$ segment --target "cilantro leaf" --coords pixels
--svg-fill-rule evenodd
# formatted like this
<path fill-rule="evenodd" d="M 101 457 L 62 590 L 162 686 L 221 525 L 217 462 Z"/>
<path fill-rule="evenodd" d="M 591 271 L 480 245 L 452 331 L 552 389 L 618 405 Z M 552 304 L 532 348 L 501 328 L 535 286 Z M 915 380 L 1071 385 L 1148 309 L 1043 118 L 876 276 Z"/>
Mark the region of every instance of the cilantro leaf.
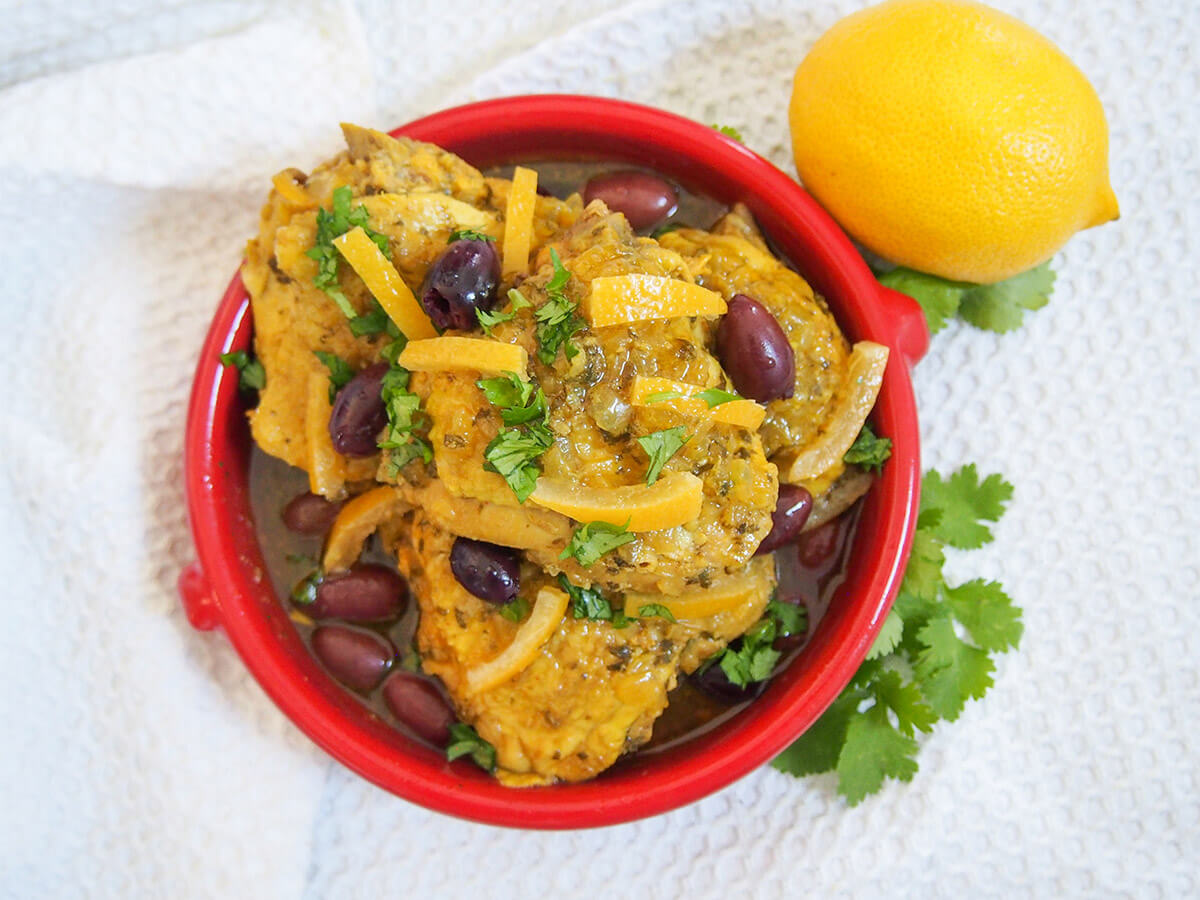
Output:
<path fill-rule="evenodd" d="M 913 671 L 930 706 L 942 717 L 950 721 L 957 719 L 967 699 L 982 697 L 993 684 L 991 674 L 995 667 L 987 653 L 962 641 L 955 632 L 953 623 L 947 614 L 932 619 L 918 631 L 917 637 L 925 649 L 917 656 Z"/>
<path fill-rule="evenodd" d="M 704 400 L 707 405 L 710 409 L 726 403 L 742 399 L 739 395 L 722 389 L 714 388 L 709 388 L 694 395 L 694 397 Z"/>
<path fill-rule="evenodd" d="M 252 358 L 244 349 L 220 354 L 219 361 L 226 366 L 234 366 L 239 372 L 239 389 L 245 391 L 264 389 L 266 380 L 265 371 L 260 361 Z"/>
<path fill-rule="evenodd" d="M 661 604 L 649 604 L 638 607 L 638 617 L 643 618 L 658 617 L 673 623 L 677 621 L 670 609 Z"/>
<path fill-rule="evenodd" d="M 369 228 L 369 214 L 364 205 L 352 209 L 353 190 L 348 186 L 342 184 L 332 192 L 331 209 L 318 208 L 316 215 L 317 230 L 314 246 L 305 252 L 307 256 L 317 262 L 318 270 L 313 284 L 328 295 L 350 321 L 357 319 L 358 314 L 341 289 L 338 277 L 340 254 L 332 241 L 356 227 L 361 227 L 385 256 L 390 256 L 390 248 L 387 236 Z"/>
<path fill-rule="evenodd" d="M 468 754 L 477 766 L 489 772 L 495 771 L 496 763 L 496 752 L 494 747 L 478 735 L 473 727 L 461 722 L 450 725 L 451 740 L 446 749 L 446 757 L 450 762 Z"/>
<path fill-rule="evenodd" d="M 900 641 L 903 631 L 904 621 L 894 607 L 889 613 L 866 656 L 867 661 L 887 655 L 895 650 Z"/>
<path fill-rule="evenodd" d="M 509 290 L 507 295 L 510 301 L 513 311 L 530 307 L 532 304 L 518 289 L 514 288 Z"/>
<path fill-rule="evenodd" d="M 685 426 L 679 426 L 656 432 L 636 439 L 649 456 L 649 464 L 645 478 L 646 485 L 653 485 L 658 478 L 665 463 L 688 442 L 691 436 L 686 434 Z"/>
<path fill-rule="evenodd" d="M 299 605 L 310 605 L 316 601 L 317 589 L 324 579 L 324 570 L 319 566 L 294 585 L 290 595 L 292 602 Z"/>
<path fill-rule="evenodd" d="M 528 615 L 530 608 L 528 601 L 525 598 L 518 596 L 511 601 L 499 607 L 499 612 L 501 616 L 510 621 L 515 622 L 520 622 Z"/>
<path fill-rule="evenodd" d="M 904 681 L 898 671 L 886 670 L 880 672 L 870 685 L 870 689 L 879 703 L 887 707 L 895 714 L 900 732 L 911 737 L 916 729 L 926 733 L 931 731 L 938 718 L 923 697 L 922 693 L 916 684 Z"/>
<path fill-rule="evenodd" d="M 564 574 L 559 574 L 558 582 L 570 598 L 573 619 L 614 620 L 614 612 L 609 602 L 600 592 L 590 588 L 582 588 L 571 583 Z M 623 624 L 617 627 L 624 627 L 628 622 L 622 613 Z"/>
<path fill-rule="evenodd" d="M 818 774 L 834 770 L 844 744 L 849 723 L 856 714 L 862 698 L 855 693 L 844 693 L 830 705 L 819 719 L 794 742 L 772 761 L 772 766 L 780 771 L 796 776 Z"/>
<path fill-rule="evenodd" d="M 524 407 L 528 402 L 534 391 L 533 384 L 520 378 L 515 372 L 504 372 L 501 376 L 477 380 L 476 384 L 481 390 L 490 404 L 503 409 Z"/>
<path fill-rule="evenodd" d="M 991 532 L 981 521 L 997 521 L 1004 511 L 1005 505 L 1012 497 L 1013 487 L 999 475 L 994 473 L 980 483 L 974 463 L 961 468 L 944 481 L 936 471 L 928 472 L 922 481 L 922 507 L 941 511 L 941 520 L 933 533 L 947 544 L 962 549 L 975 549 L 993 540 Z"/>
<path fill-rule="evenodd" d="M 989 285 L 979 285 L 953 281 L 901 267 L 879 277 L 881 283 L 914 298 L 923 309 L 931 334 L 940 331 L 949 319 L 956 315 L 976 327 L 1000 333 L 1011 331 L 1021 326 L 1025 310 L 1039 310 L 1049 302 L 1055 278 L 1048 262 L 1004 281 Z"/>
<path fill-rule="evenodd" d="M 884 463 L 891 455 L 892 442 L 889 438 L 876 436 L 869 424 L 865 424 L 854 442 L 844 455 L 844 459 L 846 463 L 858 465 L 869 471 L 881 471 Z"/>
<path fill-rule="evenodd" d="M 335 354 L 323 351 L 314 351 L 314 354 L 329 371 L 330 375 L 329 382 L 329 400 L 332 405 L 335 401 L 338 391 L 353 379 L 356 373 L 354 369 L 344 360 Z"/>
<path fill-rule="evenodd" d="M 370 308 L 367 312 L 350 319 L 348 324 L 353 335 L 358 337 L 386 334 L 394 339 L 401 336 L 398 328 L 376 299 L 372 297 L 370 301 Z"/>
<path fill-rule="evenodd" d="M 542 470 L 536 460 L 553 444 L 552 436 L 545 426 L 524 430 L 516 428 L 505 428 L 488 444 L 484 455 L 488 466 L 504 478 L 520 502 L 524 502 L 533 491 Z"/>
<path fill-rule="evenodd" d="M 844 741 L 837 760 L 838 788 L 850 806 L 855 806 L 868 795 L 879 790 L 885 777 L 891 777 L 910 782 L 918 769 L 914 759 L 918 746 L 915 739 L 896 730 L 889 720 L 885 706 L 876 704 L 861 714 L 851 718 L 847 726 Z"/>
<path fill-rule="evenodd" d="M 378 443 L 379 448 L 388 451 L 389 471 L 394 475 L 411 461 L 419 458 L 427 464 L 432 460 L 432 449 L 428 441 L 418 433 L 429 423 L 421 410 L 419 397 L 407 389 L 411 373 L 394 363 L 384 376 L 381 385 L 381 394 L 389 423 L 382 438 Z"/>
<path fill-rule="evenodd" d="M 744 143 L 742 134 L 738 129 L 732 126 L 716 124 L 714 123 L 711 127 L 726 136 L 740 143 Z"/>
<path fill-rule="evenodd" d="M 548 366 L 553 364 L 561 347 L 568 361 L 578 355 L 579 350 L 569 339 L 587 324 L 577 312 L 577 305 L 566 296 L 563 289 L 571 277 L 570 273 L 562 264 L 557 252 L 552 248 L 550 252 L 554 273 L 545 287 L 548 299 L 534 311 L 539 360 Z"/>
<path fill-rule="evenodd" d="M 1020 620 L 1020 612 L 997 582 L 974 579 L 956 587 L 947 587 L 944 592 L 945 599 L 955 618 L 961 623 L 977 646 L 986 651 L 1001 651 L 1017 647 L 1023 632 L 1023 626 Z"/>
<path fill-rule="evenodd" d="M 515 316 L 515 312 L 491 311 L 485 310 L 478 306 L 475 311 L 476 317 L 485 334 L 489 336 L 493 336 L 492 328 L 499 324 L 512 320 Z"/>
<path fill-rule="evenodd" d="M 589 567 L 595 563 L 605 554 L 636 539 L 636 535 L 627 531 L 625 527 L 597 521 L 583 524 L 574 532 L 568 545 L 560 554 L 559 559 L 567 559 L 573 556 L 583 568 Z"/>
<path fill-rule="evenodd" d="M 458 229 L 451 232 L 447 239 L 447 244 L 462 240 L 489 241 L 495 241 L 497 238 L 474 229 Z"/>
<path fill-rule="evenodd" d="M 775 620 L 778 637 L 786 637 L 803 634 L 807 631 L 808 626 L 807 609 L 803 604 L 786 602 L 773 599 L 768 602 L 766 613 Z"/>

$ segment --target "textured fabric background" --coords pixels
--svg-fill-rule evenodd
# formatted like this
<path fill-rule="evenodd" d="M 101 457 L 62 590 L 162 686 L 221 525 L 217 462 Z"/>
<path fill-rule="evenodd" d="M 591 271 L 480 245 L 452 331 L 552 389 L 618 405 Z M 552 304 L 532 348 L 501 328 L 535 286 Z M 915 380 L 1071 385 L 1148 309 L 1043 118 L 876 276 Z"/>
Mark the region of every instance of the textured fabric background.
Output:
<path fill-rule="evenodd" d="M 1078 236 L 1060 256 L 1054 300 L 1018 333 L 999 337 L 952 324 L 916 370 L 926 464 L 948 469 L 970 460 L 1015 482 L 1016 496 L 989 549 L 951 560 L 953 575 L 999 577 L 1026 612 L 1022 649 L 1001 659 L 992 694 L 923 741 L 919 775 L 847 810 L 827 777 L 799 781 L 766 768 L 696 805 L 644 822 L 593 832 L 523 833 L 463 823 L 411 806 L 359 780 L 316 749 L 267 701 L 220 633 L 193 633 L 179 611 L 173 579 L 192 555 L 183 508 L 180 461 L 186 391 L 206 323 L 252 229 L 271 174 L 289 163 L 307 168 L 336 149 L 341 118 L 387 128 L 461 100 L 541 90 L 615 95 L 742 128 L 747 143 L 790 171 L 785 114 L 791 71 L 810 43 L 857 2 L 714 0 L 510 3 L 501 17 L 465 0 L 328 2 L 7 2 L 0 37 L 1 354 L 7 375 L 0 415 L 0 569 L 8 585 L 0 654 L 0 897 L 706 897 L 1197 896 L 1200 888 L 1200 761 L 1194 721 L 1200 701 L 1200 288 L 1198 122 L 1200 15 L 1189 1 L 996 2 L 1053 38 L 1091 77 L 1109 114 L 1120 222 Z"/>

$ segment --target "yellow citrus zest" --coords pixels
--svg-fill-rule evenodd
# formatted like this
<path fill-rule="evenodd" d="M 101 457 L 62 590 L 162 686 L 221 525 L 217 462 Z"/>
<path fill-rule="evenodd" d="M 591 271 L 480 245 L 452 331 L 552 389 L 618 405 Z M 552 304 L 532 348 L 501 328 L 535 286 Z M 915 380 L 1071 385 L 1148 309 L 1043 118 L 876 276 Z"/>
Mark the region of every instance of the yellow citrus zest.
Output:
<path fill-rule="evenodd" d="M 752 594 L 756 595 L 762 592 L 762 579 L 746 574 L 738 574 L 716 581 L 708 588 L 689 592 L 675 596 L 653 593 L 629 592 L 625 594 L 624 611 L 628 617 L 638 617 L 643 607 L 654 604 L 664 606 L 678 620 L 694 620 L 719 614 L 740 607 Z"/>
<path fill-rule="evenodd" d="M 512 371 L 524 380 L 528 380 L 526 373 L 528 358 L 527 351 L 521 346 L 484 338 L 474 338 L 448 335 L 420 340 L 410 340 L 397 359 L 399 365 L 412 371 L 433 372 L 451 370 L 468 370 L 497 374 Z"/>
<path fill-rule="evenodd" d="M 698 395 L 706 389 L 698 386 L 659 377 L 636 375 L 631 390 L 631 405 L 654 409 L 668 409 L 686 417 L 708 419 L 716 423 L 727 424 L 755 430 L 761 426 L 766 414 L 765 408 L 751 400 L 741 399 L 725 402 L 711 407 Z"/>
<path fill-rule="evenodd" d="M 359 558 L 366 540 L 380 524 L 406 505 L 401 495 L 394 486 L 384 485 L 360 494 L 345 504 L 336 517 L 327 538 L 322 561 L 323 568 L 328 572 L 346 569 Z"/>
<path fill-rule="evenodd" d="M 533 238 L 533 219 L 536 203 L 537 171 L 517 165 L 514 172 L 506 207 L 503 241 L 502 274 L 506 276 L 527 273 L 529 253 Z"/>
<path fill-rule="evenodd" d="M 356 227 L 333 240 L 338 250 L 362 280 L 401 332 L 410 339 L 434 337 L 437 333 L 425 312 L 394 266 L 367 235 L 362 227 Z"/>
<path fill-rule="evenodd" d="M 720 315 L 726 312 L 727 304 L 720 294 L 689 282 L 667 277 L 643 274 L 598 277 L 591 281 L 586 313 L 593 328 L 639 321 L 703 315 Z"/>
<path fill-rule="evenodd" d="M 570 480 L 541 477 L 529 498 L 534 504 L 567 516 L 580 522 L 605 522 L 635 532 L 655 531 L 685 524 L 699 517 L 703 498 L 703 482 L 690 472 L 672 472 L 663 475 L 652 485 L 639 484 L 609 488 L 586 487 Z"/>
<path fill-rule="evenodd" d="M 305 413 L 305 433 L 309 479 L 311 492 L 331 499 L 339 498 L 344 492 L 344 484 L 346 473 L 346 460 L 334 449 L 329 431 L 331 407 L 328 397 L 330 383 L 326 374 L 312 371 L 309 375 Z"/>
<path fill-rule="evenodd" d="M 467 671 L 466 676 L 466 686 L 468 693 L 475 694 L 488 690 L 511 679 L 528 667 L 557 629 L 565 614 L 569 600 L 567 594 L 554 588 L 545 587 L 538 592 L 532 611 L 515 635 L 513 640 L 498 656 Z"/>

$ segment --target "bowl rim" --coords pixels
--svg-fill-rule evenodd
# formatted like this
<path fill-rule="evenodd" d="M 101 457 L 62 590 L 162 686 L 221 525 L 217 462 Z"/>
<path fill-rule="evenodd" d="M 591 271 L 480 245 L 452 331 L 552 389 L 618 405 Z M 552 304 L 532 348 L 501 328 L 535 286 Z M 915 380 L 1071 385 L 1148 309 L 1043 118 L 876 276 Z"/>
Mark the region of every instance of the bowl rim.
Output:
<path fill-rule="evenodd" d="M 188 408 L 184 467 L 189 519 L 198 559 L 181 573 L 179 586 L 189 620 L 201 630 L 221 626 L 253 676 L 282 711 L 315 742 L 348 767 L 385 790 L 430 809 L 478 822 L 524 828 L 557 829 L 612 825 L 662 813 L 712 794 L 771 759 L 810 726 L 841 691 L 869 650 L 899 588 L 915 526 L 920 486 L 919 433 L 909 368 L 923 353 L 929 341 L 922 314 L 912 300 L 880 286 L 851 242 L 819 205 L 792 179 L 750 149 L 707 126 L 661 110 L 617 100 L 575 95 L 529 95 L 483 101 L 442 111 L 397 128 L 391 133 L 436 143 L 481 167 L 504 161 L 590 156 L 654 168 L 686 184 L 704 180 L 705 193 L 727 203 L 742 199 L 783 252 L 828 301 L 846 335 L 885 343 L 892 351 L 873 418 L 893 441 L 893 455 L 866 499 L 852 551 L 854 569 L 808 647 L 751 706 L 720 728 L 677 749 L 611 770 L 586 783 L 522 789 L 506 788 L 467 762 L 449 763 L 365 711 L 287 647 L 296 638 L 265 574 L 248 506 L 246 425 L 238 401 L 237 374 L 219 363 L 219 354 L 251 346 L 251 316 L 239 267 L 221 300 L 200 354 Z"/>

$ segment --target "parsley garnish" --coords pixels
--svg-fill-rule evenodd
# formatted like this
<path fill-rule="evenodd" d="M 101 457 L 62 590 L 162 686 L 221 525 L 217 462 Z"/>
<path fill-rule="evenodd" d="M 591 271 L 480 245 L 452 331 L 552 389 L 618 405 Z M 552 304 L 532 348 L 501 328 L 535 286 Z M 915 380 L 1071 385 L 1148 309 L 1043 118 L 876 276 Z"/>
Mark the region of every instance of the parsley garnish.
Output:
<path fill-rule="evenodd" d="M 329 371 L 329 402 L 333 404 L 340 389 L 352 380 L 356 373 L 354 369 L 344 360 L 335 354 L 323 351 L 314 351 L 314 354 Z"/>
<path fill-rule="evenodd" d="M 541 362 L 548 366 L 553 364 L 561 347 L 567 359 L 573 359 L 580 350 L 570 341 L 571 336 L 583 328 L 586 323 L 577 313 L 577 306 L 565 294 L 563 289 L 571 277 L 570 273 L 562 264 L 557 252 L 552 247 L 550 254 L 555 273 L 545 287 L 548 299 L 533 312 L 537 323 L 538 357 Z"/>
<path fill-rule="evenodd" d="M 665 463 L 691 439 L 683 425 L 636 438 L 638 442 L 648 454 L 650 461 L 645 478 L 646 484 L 651 486 L 657 480 Z"/>
<path fill-rule="evenodd" d="M 353 194 L 351 187 L 343 185 L 333 190 L 331 210 L 318 209 L 316 215 L 317 232 L 314 246 L 307 251 L 306 255 L 317 262 L 318 270 L 313 283 L 330 297 L 348 319 L 353 320 L 359 316 L 341 289 L 338 276 L 340 257 L 333 240 L 356 227 L 361 227 L 385 256 L 390 256 L 388 237 L 369 228 L 369 215 L 364 205 L 351 209 Z"/>
<path fill-rule="evenodd" d="M 627 531 L 625 527 L 599 521 L 583 524 L 574 532 L 568 545 L 560 554 L 559 559 L 567 559 L 573 556 L 584 568 L 594 564 L 605 554 L 636 539 L 636 535 Z"/>
<path fill-rule="evenodd" d="M 533 490 L 541 470 L 537 460 L 553 443 L 553 435 L 546 424 L 547 402 L 542 389 L 522 380 L 514 373 L 509 372 L 499 377 L 478 380 L 476 383 L 490 403 L 501 410 L 501 418 L 505 426 L 489 444 L 484 453 L 487 467 L 504 477 L 520 502 L 524 502 Z"/>
<path fill-rule="evenodd" d="M 997 474 L 980 481 L 973 465 L 965 466 L 946 479 L 933 470 L 923 478 L 921 507 L 911 555 L 897 600 L 866 659 L 849 685 L 815 725 L 773 762 L 774 767 L 797 776 L 836 770 L 839 791 L 852 806 L 879 789 L 887 776 L 908 782 L 917 771 L 915 732 L 929 732 L 938 720 L 955 721 L 968 699 L 980 699 L 992 685 L 993 654 L 1017 647 L 1023 631 L 1020 612 L 998 583 L 976 579 L 951 587 L 944 578 L 945 546 L 971 550 L 993 540 L 985 521 L 997 521 L 1012 493 L 1012 487 Z"/>
<path fill-rule="evenodd" d="M 661 604 L 649 604 L 638 607 L 638 615 L 641 618 L 658 617 L 673 623 L 676 619 L 670 609 Z"/>
<path fill-rule="evenodd" d="M 511 305 L 509 311 L 488 311 L 478 308 L 476 310 L 476 317 L 487 336 L 492 336 L 492 328 L 500 323 L 510 321 L 515 317 L 517 310 L 530 306 L 530 302 L 515 288 L 508 291 L 508 295 Z"/>
<path fill-rule="evenodd" d="M 492 745 L 480 737 L 473 727 L 461 721 L 450 726 L 451 741 L 446 748 L 446 757 L 450 762 L 468 754 L 477 766 L 489 772 L 495 771 L 496 763 L 496 751 Z"/>
<path fill-rule="evenodd" d="M 518 596 L 511 601 L 499 607 L 499 612 L 501 616 L 510 621 L 515 622 L 520 622 L 528 615 L 530 607 L 528 601 L 522 597 Z"/>
<path fill-rule="evenodd" d="M 309 605 L 315 602 L 317 594 L 317 589 L 324 579 L 324 569 L 318 566 L 294 586 L 290 594 L 291 600 L 298 605 Z"/>
<path fill-rule="evenodd" d="M 693 396 L 703 400 L 710 409 L 726 403 L 742 399 L 739 395 L 719 388 L 709 388 Z"/>
<path fill-rule="evenodd" d="M 888 438 L 876 436 L 868 423 L 864 425 L 860 433 L 843 457 L 846 463 L 858 465 L 867 470 L 881 471 L 883 464 L 891 455 L 892 441 Z"/>
<path fill-rule="evenodd" d="M 223 365 L 235 367 L 239 373 L 239 389 L 244 391 L 261 390 L 265 385 L 265 371 L 261 363 L 256 359 L 252 359 L 246 351 L 238 350 L 221 354 L 218 359 Z"/>
<path fill-rule="evenodd" d="M 770 677 L 782 654 L 772 646 L 777 638 L 799 633 L 806 627 L 806 611 L 799 605 L 770 600 L 762 618 L 749 629 L 732 645 L 726 648 L 716 660 L 732 684 L 744 688 L 753 682 L 763 681 Z"/>
<path fill-rule="evenodd" d="M 393 338 L 400 338 L 400 331 L 376 299 L 372 297 L 370 301 L 370 310 L 349 320 L 349 328 L 355 337 L 372 336 L 383 333 Z"/>
<path fill-rule="evenodd" d="M 495 241 L 497 238 L 474 229 L 460 229 L 451 232 L 446 242 L 451 243 L 462 240 Z"/>
<path fill-rule="evenodd" d="M 573 618 L 611 621 L 614 617 L 614 613 L 609 601 L 594 589 L 578 587 L 570 582 L 565 575 L 560 574 L 557 581 L 567 593 L 570 599 Z M 628 624 L 627 620 L 622 624 Z"/>
<path fill-rule="evenodd" d="M 388 425 L 383 438 L 378 444 L 379 448 L 389 451 L 388 463 L 390 473 L 394 475 L 412 460 L 420 458 L 426 463 L 432 461 L 432 449 L 428 441 L 416 433 L 426 424 L 426 417 L 420 409 L 420 397 L 408 390 L 410 374 L 407 370 L 395 364 L 395 358 L 403 348 L 404 342 L 403 336 L 384 350 L 385 355 L 393 365 L 384 376 L 381 386 L 381 392 L 388 418 Z"/>
<path fill-rule="evenodd" d="M 1056 279 L 1047 262 L 1004 281 L 989 285 L 980 285 L 951 281 L 932 275 L 901 267 L 880 276 L 879 282 L 908 295 L 918 302 L 924 311 L 930 332 L 935 334 L 944 327 L 949 319 L 956 316 L 981 329 L 1002 333 L 1014 330 L 1022 324 L 1025 311 L 1041 309 L 1048 303 Z"/>
<path fill-rule="evenodd" d="M 738 129 L 732 126 L 715 124 L 715 122 L 711 127 L 726 136 L 740 143 L 744 143 L 742 134 Z"/>

